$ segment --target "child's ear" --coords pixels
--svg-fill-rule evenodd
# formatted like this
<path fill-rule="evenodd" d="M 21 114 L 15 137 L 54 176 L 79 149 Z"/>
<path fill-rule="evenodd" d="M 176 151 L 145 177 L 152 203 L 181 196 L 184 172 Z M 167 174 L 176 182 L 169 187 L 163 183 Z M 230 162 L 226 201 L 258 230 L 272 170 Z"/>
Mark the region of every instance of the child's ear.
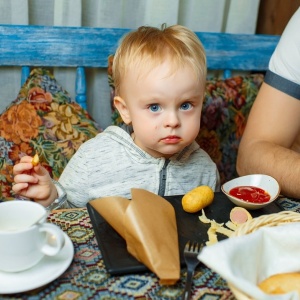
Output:
<path fill-rule="evenodd" d="M 118 96 L 115 96 L 114 99 L 114 105 L 120 114 L 122 119 L 123 120 L 126 125 L 127 123 L 127 125 L 131 123 L 131 119 L 129 111 L 125 101 L 124 100 L 124 99 Z"/>

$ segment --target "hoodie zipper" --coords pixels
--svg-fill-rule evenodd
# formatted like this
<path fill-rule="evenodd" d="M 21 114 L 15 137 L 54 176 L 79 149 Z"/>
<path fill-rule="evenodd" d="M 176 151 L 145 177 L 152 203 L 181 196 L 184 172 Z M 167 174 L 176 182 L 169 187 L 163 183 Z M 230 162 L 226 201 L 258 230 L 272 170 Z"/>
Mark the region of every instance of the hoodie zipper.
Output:
<path fill-rule="evenodd" d="M 166 185 L 167 173 L 166 169 L 170 161 L 170 160 L 167 159 L 165 162 L 163 167 L 160 172 L 160 179 L 159 186 L 158 195 L 163 196 L 164 196 L 165 192 Z"/>

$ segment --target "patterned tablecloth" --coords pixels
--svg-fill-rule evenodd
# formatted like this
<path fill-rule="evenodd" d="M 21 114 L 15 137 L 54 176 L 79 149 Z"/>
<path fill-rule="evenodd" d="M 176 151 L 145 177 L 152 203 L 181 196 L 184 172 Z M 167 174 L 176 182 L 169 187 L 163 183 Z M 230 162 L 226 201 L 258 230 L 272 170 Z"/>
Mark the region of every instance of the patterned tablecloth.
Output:
<path fill-rule="evenodd" d="M 13 295 L 0 295 L 0 299 L 25 299 L 36 300 L 45 299 L 74 300 L 97 299 L 111 299 L 115 300 L 120 299 L 181 299 L 184 288 L 186 275 L 186 269 L 181 270 L 181 280 L 175 286 L 161 286 L 157 278 L 154 274 L 150 273 L 122 276 L 112 276 L 107 273 L 97 243 L 87 210 L 83 208 L 74 210 L 54 211 L 49 216 L 49 221 L 61 227 L 64 232 L 66 232 L 73 242 L 75 252 L 73 260 L 69 268 L 58 278 L 47 285 L 32 291 Z M 192 291 L 193 295 L 192 299 L 212 300 L 223 299 L 235 299 L 228 287 L 226 282 L 218 275 L 202 264 L 201 263 L 195 273 Z M 285 209 L 300 212 L 300 202 L 296 200 L 292 200 L 284 198 L 278 200 L 279 204 Z"/>

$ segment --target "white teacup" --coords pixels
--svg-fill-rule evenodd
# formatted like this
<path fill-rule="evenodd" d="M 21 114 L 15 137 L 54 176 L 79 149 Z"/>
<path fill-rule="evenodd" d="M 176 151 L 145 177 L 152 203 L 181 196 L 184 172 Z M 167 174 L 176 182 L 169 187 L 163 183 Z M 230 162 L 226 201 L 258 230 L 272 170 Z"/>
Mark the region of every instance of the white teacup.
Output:
<path fill-rule="evenodd" d="M 23 200 L 12 200 L 6 202 L 0 203 L 0 270 L 7 272 L 19 272 L 30 268 L 37 264 L 45 255 L 52 256 L 56 255 L 63 247 L 65 240 L 63 232 L 57 225 L 45 223 L 47 215 L 46 210 L 42 205 L 34 202 Z"/>

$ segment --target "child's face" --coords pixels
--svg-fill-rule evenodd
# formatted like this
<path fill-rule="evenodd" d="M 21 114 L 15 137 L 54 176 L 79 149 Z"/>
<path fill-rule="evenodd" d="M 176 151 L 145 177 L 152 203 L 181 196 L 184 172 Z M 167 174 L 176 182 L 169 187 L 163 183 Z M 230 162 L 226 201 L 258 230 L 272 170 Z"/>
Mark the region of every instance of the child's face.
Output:
<path fill-rule="evenodd" d="M 187 66 L 177 70 L 170 75 L 169 68 L 170 62 L 166 61 L 163 64 L 151 70 L 148 74 L 144 74 L 139 70 L 130 70 L 123 79 L 120 91 L 125 104 L 128 117 L 126 123 L 132 122 L 134 133 L 133 137 L 136 144 L 142 149 L 154 157 L 169 157 L 178 152 L 193 142 L 199 132 L 203 95 L 203 91 L 201 87 L 201 82 L 197 80 L 195 74 L 191 68 Z"/>

